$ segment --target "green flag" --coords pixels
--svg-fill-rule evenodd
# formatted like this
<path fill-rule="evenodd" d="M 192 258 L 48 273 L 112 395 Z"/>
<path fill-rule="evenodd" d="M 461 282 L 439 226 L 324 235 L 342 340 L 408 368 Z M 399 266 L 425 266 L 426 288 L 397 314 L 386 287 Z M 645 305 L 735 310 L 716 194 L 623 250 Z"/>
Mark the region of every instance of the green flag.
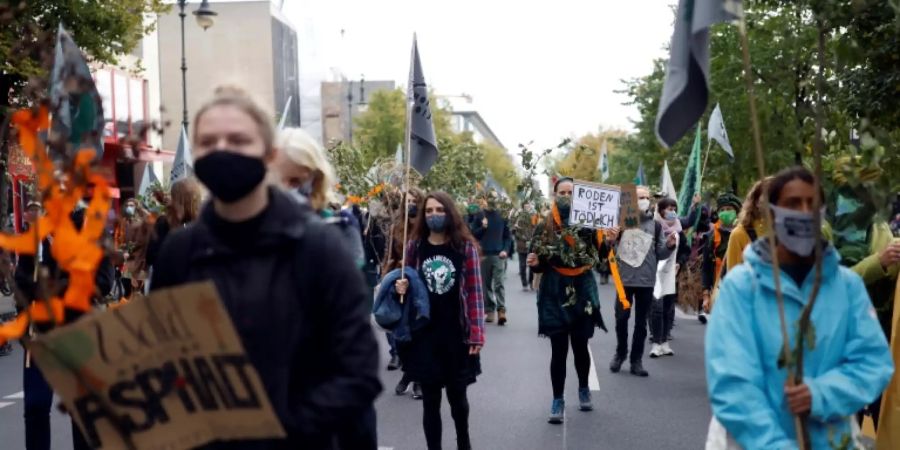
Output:
<path fill-rule="evenodd" d="M 695 194 L 700 192 L 702 142 L 701 141 L 701 128 L 698 123 L 696 135 L 689 159 L 686 167 L 680 192 L 678 196 L 679 215 L 684 216 L 688 215 L 692 199 Z"/>

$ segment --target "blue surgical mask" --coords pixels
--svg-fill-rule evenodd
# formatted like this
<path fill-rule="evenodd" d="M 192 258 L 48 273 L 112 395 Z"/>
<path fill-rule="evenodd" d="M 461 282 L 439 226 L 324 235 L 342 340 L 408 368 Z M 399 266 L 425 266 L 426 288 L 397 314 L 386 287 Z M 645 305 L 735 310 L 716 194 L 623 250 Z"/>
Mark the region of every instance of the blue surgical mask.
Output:
<path fill-rule="evenodd" d="M 446 215 L 432 215 L 427 217 L 426 218 L 426 223 L 428 227 L 431 231 L 439 233 L 444 231 L 446 226 Z"/>
<path fill-rule="evenodd" d="M 415 218 L 417 215 L 418 210 L 417 209 L 417 205 L 413 204 L 409 205 L 407 205 L 407 214 L 408 218 Z"/>
<path fill-rule="evenodd" d="M 669 221 L 673 221 L 677 219 L 678 217 L 676 212 L 669 210 L 671 211 L 667 211 L 665 215 L 665 219 Z"/>
<path fill-rule="evenodd" d="M 133 216 L 135 213 L 135 207 L 130 205 L 125 207 L 125 214 L 128 216 Z"/>

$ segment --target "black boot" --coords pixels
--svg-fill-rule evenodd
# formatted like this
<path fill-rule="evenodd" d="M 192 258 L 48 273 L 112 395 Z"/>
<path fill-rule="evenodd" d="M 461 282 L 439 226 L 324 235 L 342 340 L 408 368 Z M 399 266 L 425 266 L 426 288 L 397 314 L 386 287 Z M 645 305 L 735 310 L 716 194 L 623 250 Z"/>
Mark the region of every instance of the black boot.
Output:
<path fill-rule="evenodd" d="M 621 358 L 617 356 L 614 356 L 609 366 L 610 371 L 614 373 L 618 373 L 621 369 L 621 367 L 624 362 L 624 358 Z"/>
<path fill-rule="evenodd" d="M 413 392 L 412 394 L 412 398 L 416 400 L 420 400 L 423 399 L 423 393 L 421 387 L 422 386 L 418 383 L 414 382 L 412 388 Z"/>
<path fill-rule="evenodd" d="M 393 371 L 398 369 L 402 367 L 401 362 L 398 356 L 396 355 L 392 355 L 389 363 L 387 366 L 387 370 L 389 371 Z"/>
<path fill-rule="evenodd" d="M 641 361 L 635 361 L 631 363 L 630 372 L 632 374 L 641 377 L 648 377 L 649 373 L 643 368 Z"/>

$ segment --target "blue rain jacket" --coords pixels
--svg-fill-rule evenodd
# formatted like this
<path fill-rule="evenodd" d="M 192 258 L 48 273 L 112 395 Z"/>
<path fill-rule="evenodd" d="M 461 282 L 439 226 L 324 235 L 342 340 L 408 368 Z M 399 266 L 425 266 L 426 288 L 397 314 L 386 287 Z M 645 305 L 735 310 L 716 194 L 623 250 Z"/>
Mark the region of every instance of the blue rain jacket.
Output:
<path fill-rule="evenodd" d="M 733 270 L 723 279 L 705 339 L 705 362 L 709 395 L 714 415 L 746 450 L 763 449 L 798 449 L 793 421 L 784 394 L 787 370 L 778 368 L 777 363 L 783 342 L 768 243 L 760 239 L 744 251 L 744 263 Z M 837 438 L 850 433 L 850 417 L 880 396 L 891 378 L 894 368 L 885 338 L 861 278 L 850 270 L 839 266 L 839 254 L 829 245 L 824 254 L 822 284 L 812 315 L 815 332 L 815 348 L 804 353 L 804 381 L 812 393 L 812 407 L 808 421 L 813 449 L 828 449 L 830 432 Z M 796 325 L 813 287 L 815 270 L 811 270 L 800 287 L 783 270 L 780 276 L 792 349 L 796 339 Z"/>

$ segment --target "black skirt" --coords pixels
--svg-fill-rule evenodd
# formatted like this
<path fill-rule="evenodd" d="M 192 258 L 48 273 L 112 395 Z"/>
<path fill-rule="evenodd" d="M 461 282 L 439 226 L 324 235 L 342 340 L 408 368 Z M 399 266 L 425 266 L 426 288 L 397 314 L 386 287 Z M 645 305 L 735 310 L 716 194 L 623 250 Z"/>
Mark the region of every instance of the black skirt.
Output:
<path fill-rule="evenodd" d="M 477 376 L 481 374 L 480 355 L 469 355 L 470 346 L 462 342 L 461 337 L 437 332 L 436 328 L 428 325 L 423 329 L 414 332 L 410 342 L 401 343 L 398 348 L 403 370 L 413 381 L 425 384 L 436 384 L 442 386 L 465 386 L 475 382 Z"/>

